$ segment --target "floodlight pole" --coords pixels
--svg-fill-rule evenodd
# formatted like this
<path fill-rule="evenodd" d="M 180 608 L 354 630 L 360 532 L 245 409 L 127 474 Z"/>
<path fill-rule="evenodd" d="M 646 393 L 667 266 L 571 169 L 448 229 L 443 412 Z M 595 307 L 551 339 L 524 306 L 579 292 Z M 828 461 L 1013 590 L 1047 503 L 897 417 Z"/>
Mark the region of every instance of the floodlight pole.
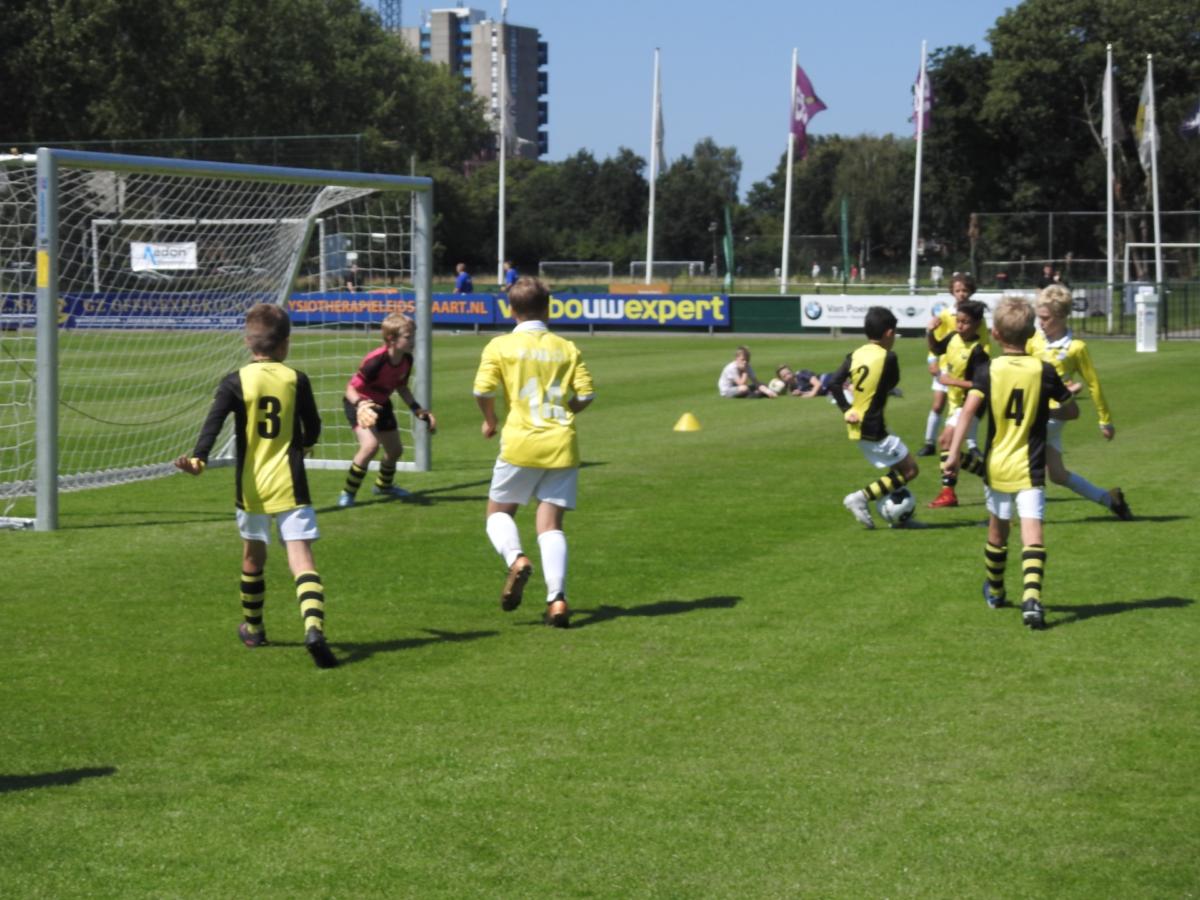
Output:
<path fill-rule="evenodd" d="M 507 0 L 503 0 L 501 8 L 501 20 L 499 25 L 498 64 L 500 81 L 498 101 L 500 108 L 500 125 L 498 139 L 499 147 L 498 158 L 499 162 L 498 217 L 497 284 L 503 286 L 504 276 L 506 213 L 506 152 L 508 121 L 508 86 L 506 52 L 506 26 Z"/>

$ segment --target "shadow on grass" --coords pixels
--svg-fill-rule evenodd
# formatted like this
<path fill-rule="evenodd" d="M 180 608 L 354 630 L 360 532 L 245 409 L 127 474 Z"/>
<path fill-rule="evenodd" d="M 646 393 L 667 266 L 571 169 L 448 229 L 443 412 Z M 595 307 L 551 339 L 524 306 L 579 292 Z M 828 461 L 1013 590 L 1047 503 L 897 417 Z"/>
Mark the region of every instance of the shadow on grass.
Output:
<path fill-rule="evenodd" d="M 86 524 L 60 523 L 59 530 L 68 531 L 120 528 L 155 527 L 213 522 L 229 521 L 232 517 L 230 512 L 213 513 L 205 512 L 196 512 L 192 518 L 178 518 L 179 514 L 189 515 L 185 510 L 173 510 L 174 518 L 164 518 L 161 510 L 130 510 L 118 511 L 106 510 L 101 513 L 78 514 L 72 518 L 125 518 L 136 517 L 138 521 L 109 521 Z"/>
<path fill-rule="evenodd" d="M 1101 522 L 1119 524 L 1123 526 L 1133 525 L 1139 522 L 1148 523 L 1168 523 L 1186 520 L 1192 517 L 1179 515 L 1167 515 L 1157 516 L 1137 515 L 1128 523 L 1122 521 L 1112 513 L 1087 516 L 1075 519 L 1056 521 L 1055 525 L 1068 525 Z"/>
<path fill-rule="evenodd" d="M 74 785 L 87 778 L 109 776 L 118 772 L 114 766 L 83 768 L 27 775 L 0 775 L 0 794 L 11 792 L 47 787 Z"/>
<path fill-rule="evenodd" d="M 1194 604 L 1195 600 L 1178 597 L 1161 597 L 1157 598 L 1096 604 L 1080 604 L 1076 605 L 1056 604 L 1049 607 L 1049 611 L 1055 614 L 1052 619 L 1048 618 L 1046 624 L 1048 629 L 1100 616 L 1105 616 L 1146 609 L 1172 609 L 1185 608 Z"/>
<path fill-rule="evenodd" d="M 623 607 L 603 604 L 593 609 L 579 609 L 572 612 L 571 629 L 584 627 L 624 617 L 652 617 L 690 613 L 700 610 L 727 609 L 733 608 L 741 601 L 742 597 L 721 595 L 701 598 L 694 600 L 668 600 L 631 607 Z"/>
<path fill-rule="evenodd" d="M 433 629 L 423 629 L 430 637 L 406 638 L 365 643 L 330 641 L 330 646 L 339 652 L 337 656 L 340 665 L 348 665 L 366 660 L 377 654 L 410 650 L 433 644 L 444 643 L 460 643 L 499 635 L 498 631 L 452 632 Z M 267 647 L 301 647 L 299 642 L 279 642 L 271 641 Z"/>
<path fill-rule="evenodd" d="M 473 502 L 486 503 L 487 495 L 447 496 L 436 496 L 463 489 L 490 485 L 490 478 L 481 480 L 415 491 L 406 498 L 396 498 L 370 495 L 370 487 L 364 486 L 363 491 L 365 495 L 358 498 L 353 507 L 343 508 L 335 504 L 317 508 L 317 512 L 324 514 L 330 513 L 337 514 L 370 505 L 398 503 L 404 505 L 428 506 L 436 502 Z"/>

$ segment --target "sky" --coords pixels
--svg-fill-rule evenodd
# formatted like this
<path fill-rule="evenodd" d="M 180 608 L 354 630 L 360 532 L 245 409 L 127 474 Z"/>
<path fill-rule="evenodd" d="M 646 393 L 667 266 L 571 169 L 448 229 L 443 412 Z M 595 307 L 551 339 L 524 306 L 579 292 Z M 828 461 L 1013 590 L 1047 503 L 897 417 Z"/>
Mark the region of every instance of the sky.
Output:
<path fill-rule="evenodd" d="M 738 0 L 720 4 L 707 0 L 509 0 L 508 22 L 536 28 L 549 46 L 549 160 L 561 160 L 585 148 L 603 160 L 625 146 L 649 160 L 654 48 L 660 48 L 665 153 L 668 160 L 690 153 L 697 141 L 709 136 L 721 147 L 736 147 L 743 164 L 741 194 L 773 172 L 786 151 L 792 49 L 827 109 L 811 119 L 810 135 L 911 134 L 911 88 L 918 72 L 922 39 L 930 49 L 961 44 L 988 53 L 987 34 L 998 18 L 1018 3 L 1013 0 L 924 0 L 914 4 L 881 0 L 827 0 L 811 3 L 789 3 L 784 0 Z M 403 3 L 403 26 L 420 25 L 421 10 L 461 5 L 483 10 L 491 18 L 500 18 L 500 0 L 415 4 Z"/>

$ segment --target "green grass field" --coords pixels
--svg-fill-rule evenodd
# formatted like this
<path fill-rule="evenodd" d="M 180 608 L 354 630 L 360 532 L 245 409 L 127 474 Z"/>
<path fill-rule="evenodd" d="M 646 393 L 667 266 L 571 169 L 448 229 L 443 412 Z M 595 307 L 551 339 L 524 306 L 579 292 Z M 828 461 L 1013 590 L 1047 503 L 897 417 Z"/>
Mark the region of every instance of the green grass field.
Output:
<path fill-rule="evenodd" d="M 416 499 L 333 509 L 341 475 L 314 472 L 323 537 L 315 549 L 327 590 L 329 635 L 343 666 L 319 672 L 304 651 L 290 578 L 278 546 L 267 566 L 269 647 L 248 651 L 236 640 L 239 543 L 233 522 L 231 470 L 62 496 L 60 532 L 0 533 L 3 721 L 0 737 L 0 897 L 1194 897 L 1200 894 L 1200 618 L 1196 472 L 1198 344 L 1165 342 L 1156 355 L 1136 355 L 1131 341 L 1092 344 L 1119 430 L 1112 445 L 1100 439 L 1090 402 L 1067 432 L 1067 464 L 1103 486 L 1123 486 L 1138 519 L 1128 524 L 1056 487 L 1047 502 L 1047 631 L 1027 632 L 1014 609 L 990 611 L 982 602 L 982 487 L 964 475 L 961 508 L 918 512 L 928 529 L 864 531 L 841 506 L 841 497 L 873 477 L 826 400 L 720 401 L 715 378 L 741 337 L 579 336 L 599 397 L 578 421 L 584 454 L 579 511 L 569 515 L 571 630 L 540 626 L 540 575 L 517 613 L 501 614 L 497 600 L 504 570 L 483 533 L 483 507 L 496 445 L 481 438 L 470 383 L 484 336 L 439 334 L 435 339 L 435 471 L 399 477 Z M 916 448 L 930 400 L 920 341 L 899 342 L 906 397 L 889 402 L 889 424 Z M 750 338 L 760 377 L 781 362 L 828 370 L 856 341 Z M 933 464 L 913 484 L 922 505 L 937 491 Z M 685 411 L 703 424 L 695 434 L 671 431 Z M 536 565 L 529 512 L 519 518 Z M 1011 554 L 1008 585 L 1016 590 L 1018 558 Z"/>

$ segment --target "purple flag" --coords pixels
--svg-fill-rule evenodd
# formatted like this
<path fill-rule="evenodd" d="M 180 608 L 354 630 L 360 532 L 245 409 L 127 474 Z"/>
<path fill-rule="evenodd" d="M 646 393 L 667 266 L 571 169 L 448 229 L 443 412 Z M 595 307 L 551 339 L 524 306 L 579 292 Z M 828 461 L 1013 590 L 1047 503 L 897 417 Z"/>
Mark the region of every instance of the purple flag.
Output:
<path fill-rule="evenodd" d="M 924 71 L 924 84 L 922 89 L 922 74 L 919 69 L 913 88 L 913 108 L 914 136 L 928 132 L 931 124 L 931 111 L 934 101 L 931 81 L 928 71 Z"/>
<path fill-rule="evenodd" d="M 807 150 L 806 135 L 808 123 L 813 116 L 828 107 L 817 97 L 809 79 L 801 67 L 797 65 L 795 72 L 794 96 L 791 117 L 791 133 L 796 137 L 796 148 L 800 159 L 805 158 Z"/>

